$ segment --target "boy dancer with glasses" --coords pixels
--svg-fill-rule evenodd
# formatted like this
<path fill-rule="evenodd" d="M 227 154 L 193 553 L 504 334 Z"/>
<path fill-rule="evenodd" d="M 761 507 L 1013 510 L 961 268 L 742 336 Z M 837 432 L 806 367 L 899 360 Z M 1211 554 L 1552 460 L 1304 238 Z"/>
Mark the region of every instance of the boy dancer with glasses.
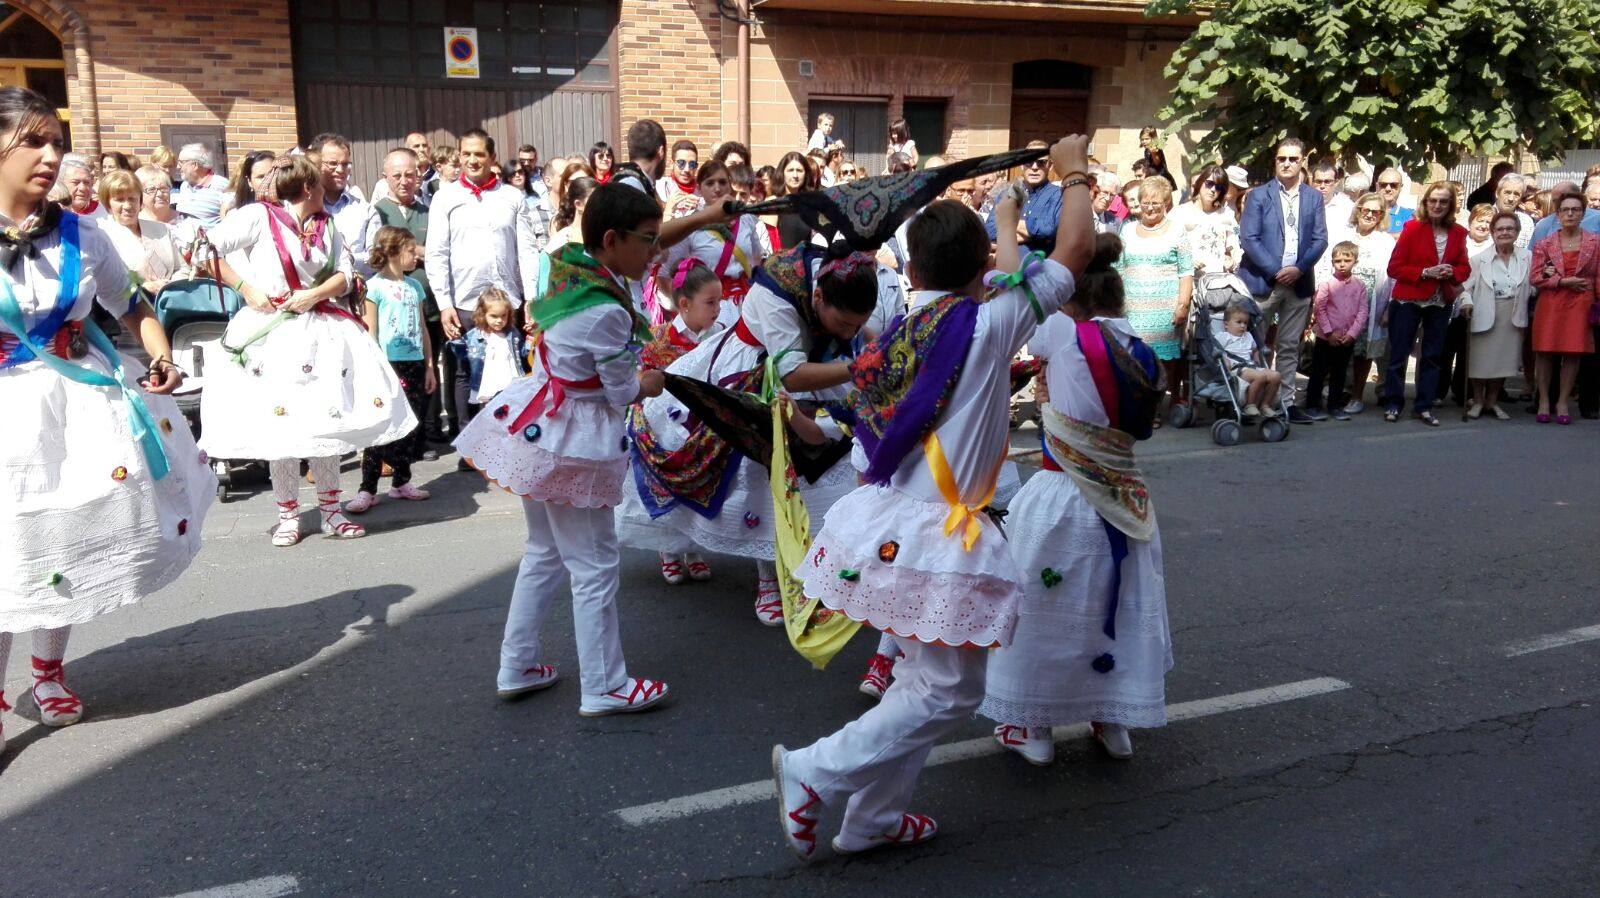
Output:
<path fill-rule="evenodd" d="M 533 373 L 512 383 L 472 421 L 455 442 L 463 458 L 495 484 L 522 497 L 529 536 L 510 602 L 497 683 L 498 695 L 509 698 L 550 687 L 558 680 L 558 670 L 545 662 L 540 639 L 542 625 L 563 583 L 570 576 L 581 685 L 580 716 L 594 716 L 639 711 L 659 704 L 669 694 L 665 682 L 629 677 L 622 656 L 616 606 L 619 554 L 612 509 L 621 502 L 629 455 L 623 415 L 629 404 L 662 393 L 665 379 L 659 370 L 639 370 L 637 351 L 650 337 L 648 324 L 634 306 L 630 282 L 640 278 L 660 248 L 726 218 L 719 206 L 664 225 L 656 199 L 625 184 L 600 185 L 588 199 L 582 221 L 583 245 L 567 244 L 551 259 L 550 290 L 530 304 L 529 315 L 541 332 Z"/>

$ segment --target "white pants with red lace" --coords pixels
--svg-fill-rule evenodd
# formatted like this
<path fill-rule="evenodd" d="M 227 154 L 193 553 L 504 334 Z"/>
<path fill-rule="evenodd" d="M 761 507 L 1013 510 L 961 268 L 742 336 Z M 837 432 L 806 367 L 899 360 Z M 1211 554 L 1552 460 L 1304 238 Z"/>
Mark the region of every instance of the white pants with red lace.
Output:
<path fill-rule="evenodd" d="M 620 641 L 617 606 L 620 556 L 613 508 L 583 508 L 523 498 L 528 535 L 510 603 L 501 652 L 501 667 L 519 673 L 545 662 L 541 640 L 542 626 L 556 599 L 561 596 L 564 579 L 570 581 L 581 688 L 584 695 L 602 695 L 623 687 L 628 679 Z"/>
<path fill-rule="evenodd" d="M 935 744 L 970 718 L 984 697 L 987 651 L 931 645 L 910 639 L 892 637 L 903 656 L 895 667 L 895 679 L 879 703 L 837 732 L 787 756 L 784 768 L 815 791 L 825 806 L 848 796 L 842 831 L 865 839 L 897 829 L 908 808 L 918 776 Z"/>

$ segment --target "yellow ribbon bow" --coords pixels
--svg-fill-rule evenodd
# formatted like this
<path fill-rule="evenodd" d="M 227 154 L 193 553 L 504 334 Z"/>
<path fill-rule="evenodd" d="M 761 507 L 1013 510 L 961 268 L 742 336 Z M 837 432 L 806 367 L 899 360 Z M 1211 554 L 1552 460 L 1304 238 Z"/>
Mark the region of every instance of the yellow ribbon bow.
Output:
<path fill-rule="evenodd" d="M 960 492 L 936 434 L 930 431 L 924 442 L 925 457 L 931 474 L 944 500 L 950 509 L 943 526 L 944 534 L 951 537 L 959 527 L 964 529 L 961 537 L 964 551 L 970 551 L 983 531 L 978 515 L 992 502 L 996 491 L 1000 466 L 997 465 L 984 498 L 973 506 L 962 502 Z"/>

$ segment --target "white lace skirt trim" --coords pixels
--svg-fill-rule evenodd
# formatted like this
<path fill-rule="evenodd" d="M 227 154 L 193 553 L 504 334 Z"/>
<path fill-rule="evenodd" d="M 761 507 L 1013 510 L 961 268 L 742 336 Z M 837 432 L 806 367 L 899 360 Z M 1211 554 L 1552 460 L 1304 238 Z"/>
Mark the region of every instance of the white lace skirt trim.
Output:
<path fill-rule="evenodd" d="M 1009 643 L 1020 596 L 1015 565 L 997 528 L 986 518 L 980 518 L 981 534 L 970 551 L 963 550 L 960 540 L 942 532 L 948 510 L 944 505 L 920 501 L 890 488 L 864 485 L 839 501 L 830 511 L 808 557 L 793 572 L 803 583 L 805 594 L 820 600 L 824 605 L 879 630 L 933 644 L 984 648 Z"/>

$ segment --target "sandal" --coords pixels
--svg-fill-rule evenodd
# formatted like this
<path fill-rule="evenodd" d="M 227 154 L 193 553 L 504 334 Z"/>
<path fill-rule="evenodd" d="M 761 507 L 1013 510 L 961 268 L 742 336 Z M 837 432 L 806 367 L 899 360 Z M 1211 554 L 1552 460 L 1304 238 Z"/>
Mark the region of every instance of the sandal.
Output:
<path fill-rule="evenodd" d="M 686 578 L 682 564 L 678 559 L 663 557 L 660 562 L 660 570 L 665 582 L 671 585 L 679 585 L 685 582 Z"/>
<path fill-rule="evenodd" d="M 697 582 L 705 582 L 711 579 L 712 573 L 709 564 L 697 556 L 689 555 L 688 574 L 690 579 Z"/>
<path fill-rule="evenodd" d="M 274 530 L 271 537 L 272 545 L 276 547 L 288 547 L 296 545 L 301 539 L 300 526 L 298 516 L 298 502 L 292 501 L 278 503 L 280 518 L 280 522 Z"/>
<path fill-rule="evenodd" d="M 318 492 L 319 508 L 323 517 L 320 531 L 328 537 L 338 539 L 356 539 L 366 536 L 365 528 L 349 520 L 341 510 L 338 498 L 341 493 L 338 489 Z"/>
<path fill-rule="evenodd" d="M 1384 419 L 1387 422 L 1393 423 L 1398 421 L 1399 411 L 1394 409 L 1385 410 Z"/>
<path fill-rule="evenodd" d="M 1434 427 L 1440 426 L 1439 419 L 1429 410 L 1423 410 L 1415 413 L 1416 418 L 1426 425 Z"/>

